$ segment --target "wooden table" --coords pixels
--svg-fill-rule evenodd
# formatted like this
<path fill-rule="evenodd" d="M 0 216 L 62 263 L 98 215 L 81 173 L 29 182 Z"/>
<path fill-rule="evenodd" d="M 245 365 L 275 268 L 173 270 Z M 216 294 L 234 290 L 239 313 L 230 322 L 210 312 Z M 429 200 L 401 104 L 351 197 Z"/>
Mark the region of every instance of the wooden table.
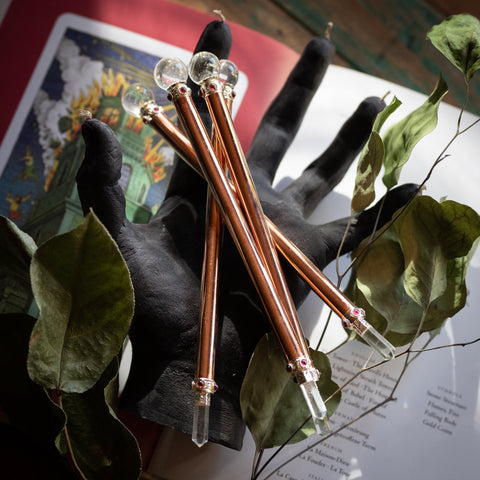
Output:
<path fill-rule="evenodd" d="M 466 12 L 480 18 L 480 2 L 476 0 L 363 0 L 172 0 L 178 3 L 205 12 L 221 9 L 227 20 L 241 24 L 271 37 L 300 52 L 312 36 L 322 34 L 328 21 L 333 21 L 332 39 L 337 47 L 336 64 L 346 66 L 397 83 L 426 94 L 432 91 L 440 72 L 444 75 L 450 90 L 444 100 L 459 107 L 464 103 L 465 85 L 462 75 L 424 38 L 432 26 L 439 23 L 449 15 Z M 466 109 L 480 115 L 480 78 L 478 73 L 471 83 L 470 101 Z"/>

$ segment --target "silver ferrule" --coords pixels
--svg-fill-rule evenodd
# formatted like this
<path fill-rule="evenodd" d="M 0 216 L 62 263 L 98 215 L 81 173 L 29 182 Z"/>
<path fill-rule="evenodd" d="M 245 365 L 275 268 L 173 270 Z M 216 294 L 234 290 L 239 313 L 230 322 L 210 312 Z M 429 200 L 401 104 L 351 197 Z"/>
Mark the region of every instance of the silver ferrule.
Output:
<path fill-rule="evenodd" d="M 184 97 L 191 96 L 191 89 L 184 83 L 177 83 L 170 86 L 167 91 L 168 93 L 168 97 L 167 95 L 168 100 L 174 103 L 180 98 Z"/>
<path fill-rule="evenodd" d="M 197 377 L 192 382 L 192 391 L 213 394 L 218 390 L 218 386 L 213 379 L 202 377 Z"/>
<path fill-rule="evenodd" d="M 291 373 L 299 384 L 302 384 L 306 382 L 317 382 L 320 377 L 320 372 L 314 366 L 310 358 L 301 357 L 291 362 L 287 366 L 287 371 Z"/>
<path fill-rule="evenodd" d="M 353 330 L 361 336 L 363 336 L 367 330 L 372 326 L 366 321 L 365 311 L 359 307 L 355 307 L 350 310 L 347 316 L 342 319 L 342 324 L 346 329 Z"/>
<path fill-rule="evenodd" d="M 154 118 L 163 113 L 163 108 L 152 101 L 151 101 L 143 105 L 141 109 L 141 117 L 144 123 L 146 124 L 150 124 Z"/>
<path fill-rule="evenodd" d="M 224 84 L 223 87 L 223 94 L 226 100 L 228 100 L 233 101 L 233 100 L 235 97 L 234 87 L 232 85 L 228 84 Z"/>
<path fill-rule="evenodd" d="M 203 81 L 200 87 L 199 94 L 203 97 L 207 97 L 211 94 L 223 92 L 223 85 L 221 81 L 214 77 L 212 77 Z"/>

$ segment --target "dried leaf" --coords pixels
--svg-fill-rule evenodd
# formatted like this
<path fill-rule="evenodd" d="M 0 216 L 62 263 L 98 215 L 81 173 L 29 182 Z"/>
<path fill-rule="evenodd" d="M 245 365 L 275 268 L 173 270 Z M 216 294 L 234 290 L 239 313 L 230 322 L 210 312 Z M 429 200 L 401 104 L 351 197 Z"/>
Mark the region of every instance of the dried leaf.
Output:
<path fill-rule="evenodd" d="M 426 36 L 432 43 L 451 63 L 463 73 L 466 83 L 469 83 L 473 75 L 480 67 L 480 21 L 471 15 L 467 14 L 457 14 L 449 17 L 438 25 L 434 26 Z"/>
<path fill-rule="evenodd" d="M 381 128 L 386 120 L 401 104 L 401 103 L 395 96 L 391 103 L 384 108 L 377 116 L 373 125 L 371 134 L 367 143 L 363 149 L 358 163 L 354 190 L 351 205 L 352 212 L 360 212 L 367 208 L 375 199 L 375 182 L 381 169 L 384 158 L 384 149 L 383 142 L 379 134 Z"/>
<path fill-rule="evenodd" d="M 139 479 L 141 472 L 141 461 L 139 447 L 135 438 L 129 430 L 119 421 L 114 412 L 113 405 L 110 400 L 109 390 L 115 387 L 118 370 L 118 362 L 115 358 L 95 386 L 87 392 L 81 393 L 62 393 L 62 405 L 67 417 L 66 432 L 70 441 L 71 447 L 78 466 L 86 478 L 99 479 L 132 480 Z"/>
<path fill-rule="evenodd" d="M 388 129 L 383 138 L 384 148 L 384 162 L 385 172 L 383 178 L 383 182 L 388 189 L 393 188 L 398 182 L 403 165 L 407 162 L 415 145 L 426 135 L 432 131 L 437 125 L 438 105 L 448 90 L 447 85 L 441 76 L 434 90 L 423 105 L 412 112 L 399 122 Z"/>
<path fill-rule="evenodd" d="M 310 415 L 309 411 L 299 387 L 285 370 L 286 361 L 278 342 L 273 335 L 268 334 L 261 339 L 256 348 L 243 383 L 240 398 L 243 417 L 254 439 L 258 449 L 269 448 L 281 445 L 288 440 L 295 431 Z M 310 354 L 316 367 L 322 373 L 318 385 L 321 395 L 324 400 L 334 393 L 338 387 L 331 379 L 331 367 L 327 356 L 321 352 L 310 350 Z M 304 439 L 315 432 L 315 428 L 311 419 L 294 437 L 289 443 L 294 443 Z M 340 394 L 336 394 L 326 405 L 329 417 L 333 414 L 340 401 Z"/>
<path fill-rule="evenodd" d="M 81 393 L 92 387 L 98 380 L 107 366 L 119 352 L 130 325 L 133 312 L 133 291 L 128 270 L 118 248 L 104 227 L 93 214 L 89 214 L 77 228 L 65 234 L 54 237 L 37 249 L 32 261 L 32 285 L 35 298 L 40 309 L 40 315 L 32 333 L 28 361 L 28 370 L 32 379 L 46 388 Z"/>

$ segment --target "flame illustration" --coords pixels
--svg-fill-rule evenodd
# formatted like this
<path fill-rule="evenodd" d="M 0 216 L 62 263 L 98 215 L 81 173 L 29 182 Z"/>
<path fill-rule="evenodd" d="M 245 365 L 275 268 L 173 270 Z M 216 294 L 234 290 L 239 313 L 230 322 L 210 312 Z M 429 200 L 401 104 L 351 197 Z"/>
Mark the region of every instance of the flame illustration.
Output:
<path fill-rule="evenodd" d="M 144 126 L 144 124 L 141 118 L 134 117 L 132 116 L 128 116 L 127 121 L 125 125 L 127 129 L 133 130 L 136 134 L 140 134 L 142 129 Z"/>
<path fill-rule="evenodd" d="M 153 144 L 153 140 L 150 136 L 145 139 L 145 147 L 144 160 L 147 166 L 149 166 L 152 172 L 155 183 L 165 178 L 166 174 L 164 163 L 164 155 L 158 151 L 159 147 L 164 143 L 163 139 L 158 142 L 154 147 Z"/>
<path fill-rule="evenodd" d="M 126 80 L 124 75 L 120 72 L 116 73 L 110 68 L 103 72 L 102 79 L 103 92 L 105 96 L 115 97 L 118 96 L 122 88 L 126 88 L 129 84 Z"/>

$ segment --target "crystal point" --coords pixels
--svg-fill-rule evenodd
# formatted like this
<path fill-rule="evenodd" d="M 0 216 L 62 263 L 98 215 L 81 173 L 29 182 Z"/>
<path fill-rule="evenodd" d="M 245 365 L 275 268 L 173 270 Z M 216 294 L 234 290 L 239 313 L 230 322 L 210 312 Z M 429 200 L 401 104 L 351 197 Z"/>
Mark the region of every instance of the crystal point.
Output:
<path fill-rule="evenodd" d="M 201 390 L 195 392 L 195 401 L 192 434 L 192 440 L 199 448 L 208 442 L 209 424 L 210 394 L 207 392 L 202 392 Z"/>
<path fill-rule="evenodd" d="M 387 340 L 374 328 L 370 326 L 361 336 L 362 339 L 377 352 L 380 356 L 386 360 L 392 360 L 395 356 L 395 347 Z"/>
<path fill-rule="evenodd" d="M 326 420 L 326 416 L 327 410 L 319 392 L 316 382 L 312 381 L 308 381 L 300 384 L 300 387 L 303 394 L 313 420 L 317 433 L 323 435 L 329 430 L 328 423 Z"/>
<path fill-rule="evenodd" d="M 194 410 L 194 415 L 192 435 L 192 440 L 199 448 L 208 442 L 209 418 L 209 406 L 205 405 L 195 405 Z"/>
<path fill-rule="evenodd" d="M 392 360 L 395 356 L 395 347 L 371 325 L 366 320 L 364 310 L 355 306 L 344 319 L 344 326 L 350 330 L 353 330 L 385 360 Z"/>

